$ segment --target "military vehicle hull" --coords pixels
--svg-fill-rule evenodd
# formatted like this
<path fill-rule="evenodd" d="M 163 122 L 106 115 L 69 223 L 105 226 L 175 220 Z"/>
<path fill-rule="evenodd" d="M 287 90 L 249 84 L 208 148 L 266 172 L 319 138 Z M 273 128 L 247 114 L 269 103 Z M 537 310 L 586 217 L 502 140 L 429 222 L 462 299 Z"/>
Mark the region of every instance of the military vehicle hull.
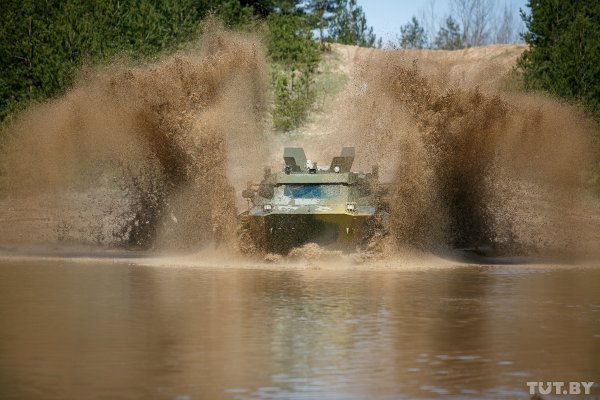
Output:
<path fill-rule="evenodd" d="M 353 251 L 362 246 L 375 231 L 377 226 L 375 217 L 367 215 L 358 216 L 346 214 L 273 214 L 265 216 L 251 216 L 245 213 L 242 217 L 246 229 L 255 243 L 265 251 L 279 253 L 286 253 L 291 249 L 307 243 L 316 243 L 324 247 L 331 249 L 346 251 Z"/>
<path fill-rule="evenodd" d="M 264 178 L 259 184 L 249 184 L 242 194 L 248 201 L 248 210 L 239 216 L 242 240 L 263 251 L 286 254 L 293 248 L 308 243 L 316 243 L 327 248 L 353 251 L 365 245 L 375 233 L 385 234 L 386 211 L 381 205 L 377 169 L 368 174 L 350 171 L 354 157 L 353 148 L 344 148 L 340 157 L 334 157 L 330 168 L 320 168 L 305 157 L 303 150 L 298 148 L 286 148 L 284 152 L 285 167 L 282 172 L 271 173 L 270 168 L 266 168 Z"/>

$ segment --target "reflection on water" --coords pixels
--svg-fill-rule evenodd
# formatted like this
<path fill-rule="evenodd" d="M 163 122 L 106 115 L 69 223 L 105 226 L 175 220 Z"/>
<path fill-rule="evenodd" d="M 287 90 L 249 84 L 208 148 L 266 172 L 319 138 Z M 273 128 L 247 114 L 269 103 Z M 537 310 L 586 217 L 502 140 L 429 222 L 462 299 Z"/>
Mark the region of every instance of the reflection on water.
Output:
<path fill-rule="evenodd" d="M 334 398 L 345 399 L 434 398 L 445 394 L 459 398 L 529 398 L 527 381 L 595 381 L 593 394 L 600 395 L 600 269 L 493 267 L 455 267 L 446 269 L 385 271 L 251 270 L 196 268 L 160 268 L 132 265 L 43 262 L 0 262 L 0 398 L 84 398 L 237 399 L 276 398 L 311 399 Z"/>

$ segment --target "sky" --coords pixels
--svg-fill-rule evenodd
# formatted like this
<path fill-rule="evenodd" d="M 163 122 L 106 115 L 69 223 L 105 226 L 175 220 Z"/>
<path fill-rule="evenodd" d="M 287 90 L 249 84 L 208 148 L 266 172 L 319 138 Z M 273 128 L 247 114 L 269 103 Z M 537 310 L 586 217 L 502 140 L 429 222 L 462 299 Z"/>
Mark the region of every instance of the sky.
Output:
<path fill-rule="evenodd" d="M 450 13 L 452 0 L 358 0 L 357 2 L 362 8 L 365 13 L 368 25 L 372 26 L 377 37 L 382 37 L 384 44 L 391 40 L 394 40 L 400 34 L 400 26 L 409 22 L 413 15 L 420 18 L 422 10 L 424 10 L 429 3 L 433 2 L 434 6 L 435 14 L 439 20 L 443 19 L 445 15 Z M 519 8 L 527 9 L 526 4 L 528 0 L 492 0 L 495 6 L 499 11 L 503 9 L 505 3 L 514 8 L 517 16 Z"/>

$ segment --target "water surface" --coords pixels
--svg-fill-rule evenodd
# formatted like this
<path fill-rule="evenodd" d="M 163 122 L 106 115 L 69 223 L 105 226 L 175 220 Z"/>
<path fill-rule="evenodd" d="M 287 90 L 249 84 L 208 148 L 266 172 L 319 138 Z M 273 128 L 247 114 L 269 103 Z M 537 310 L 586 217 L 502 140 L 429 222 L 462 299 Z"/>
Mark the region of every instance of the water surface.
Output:
<path fill-rule="evenodd" d="M 196 267 L 153 267 L 131 263 L 60 261 L 4 261 L 0 262 L 0 399 L 51 399 L 330 399 L 477 398 L 529 398 L 527 381 L 596 381 L 592 394 L 600 396 L 600 268 L 525 266 L 459 266 L 433 269 L 399 268 L 395 270 L 279 270 Z"/>

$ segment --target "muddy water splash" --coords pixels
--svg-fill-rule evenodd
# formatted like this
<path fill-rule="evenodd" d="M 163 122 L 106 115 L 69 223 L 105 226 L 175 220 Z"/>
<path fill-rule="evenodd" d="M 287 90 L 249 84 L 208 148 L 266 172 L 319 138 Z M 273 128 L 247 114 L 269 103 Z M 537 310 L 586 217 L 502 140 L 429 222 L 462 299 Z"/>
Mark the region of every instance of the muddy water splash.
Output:
<path fill-rule="evenodd" d="M 45 227 L 58 233 L 45 235 L 47 240 L 60 239 L 61 221 L 66 221 L 67 240 L 94 241 L 90 221 L 97 225 L 96 241 L 111 245 L 122 244 L 138 247 L 194 247 L 213 240 L 234 243 L 235 211 L 235 193 L 227 174 L 234 173 L 239 180 L 249 179 L 254 172 L 251 165 L 243 165 L 243 154 L 260 154 L 262 127 L 267 101 L 266 78 L 263 52 L 259 42 L 225 31 L 214 23 L 209 23 L 199 44 L 192 50 L 180 53 L 149 65 L 133 67 L 121 64 L 84 72 L 73 89 L 60 98 L 33 108 L 21 115 L 10 129 L 10 140 L 2 156 L 5 181 L 5 197 L 16 199 L 13 203 L 44 203 L 51 199 L 56 208 L 50 212 L 42 206 L 38 213 L 53 214 L 53 218 L 42 215 Z M 25 216 L 35 221 L 31 229 L 42 229 L 33 204 Z M 5 232 L 2 241 L 18 239 Z M 101 215 L 91 215 L 100 209 Z"/>
<path fill-rule="evenodd" d="M 592 250 L 599 243 L 590 239 L 595 229 L 572 218 L 575 209 L 584 214 L 582 203 L 589 174 L 597 159 L 594 126 L 576 109 L 541 96 L 508 93 L 492 88 L 481 89 L 476 85 L 458 84 L 432 68 L 425 74 L 416 62 L 402 58 L 402 53 L 388 52 L 372 56 L 359 65 L 345 96 L 337 129 L 361 144 L 361 150 L 369 159 L 383 163 L 384 172 L 392 182 L 391 209 L 393 221 L 392 233 L 398 244 L 430 249 L 442 246 L 459 247 L 491 246 L 504 252 L 576 252 Z"/>
<path fill-rule="evenodd" d="M 492 246 L 504 252 L 533 253 L 598 251 L 600 220 L 597 205 L 586 208 L 583 201 L 589 168 L 598 162 L 593 139 L 595 127 L 574 108 L 538 95 L 509 93 L 499 89 L 498 77 L 481 76 L 465 81 L 425 60 L 415 64 L 401 52 L 371 52 L 357 66 L 344 90 L 318 130 L 329 134 L 303 136 L 293 143 L 286 137 L 264 143 L 262 136 L 267 97 L 264 56 L 258 43 L 224 31 L 212 24 L 196 50 L 174 55 L 152 65 L 132 67 L 121 64 L 82 73 L 78 84 L 66 96 L 24 112 L 11 129 L 11 140 L 3 154 L 4 196 L 8 201 L 6 226 L 0 233 L 0 241 L 71 240 L 138 247 L 197 248 L 205 242 L 220 240 L 233 246 L 236 202 L 245 183 L 260 178 L 263 164 L 277 164 L 284 144 L 303 145 L 312 156 L 326 161 L 339 152 L 341 146 L 357 146 L 357 168 L 364 171 L 377 162 L 384 180 L 391 181 L 392 233 L 380 246 L 386 254 L 401 246 L 435 251 L 440 248 Z M 16 221 L 29 232 L 9 230 L 9 221 Z M 310 248 L 293 253 L 305 258 L 317 250 Z M 39 235 L 40 227 L 47 227 L 46 235 Z"/>

